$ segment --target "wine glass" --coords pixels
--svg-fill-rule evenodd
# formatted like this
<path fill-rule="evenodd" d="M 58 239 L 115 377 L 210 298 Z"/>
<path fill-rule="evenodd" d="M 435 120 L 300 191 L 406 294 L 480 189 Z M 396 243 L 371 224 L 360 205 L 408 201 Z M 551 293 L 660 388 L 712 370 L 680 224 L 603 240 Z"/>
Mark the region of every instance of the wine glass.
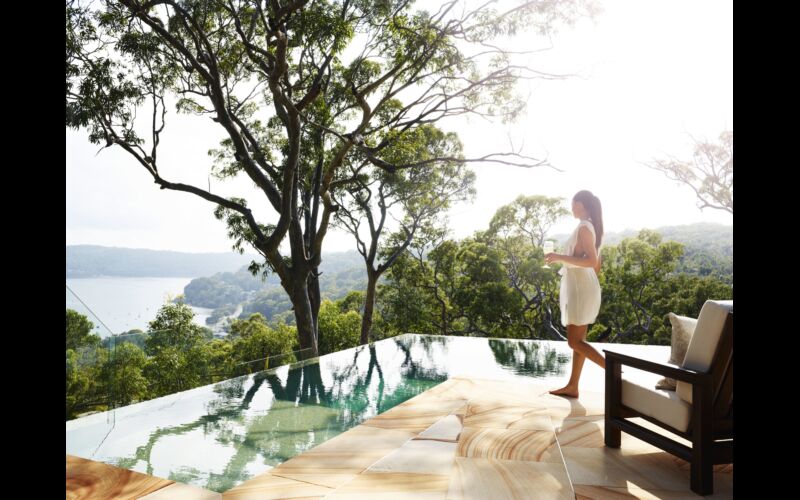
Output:
<path fill-rule="evenodd" d="M 543 251 L 545 255 L 549 253 L 555 252 L 554 251 L 554 242 L 551 240 L 545 240 L 543 244 Z M 550 268 L 550 266 L 546 264 L 542 267 L 546 268 Z"/>

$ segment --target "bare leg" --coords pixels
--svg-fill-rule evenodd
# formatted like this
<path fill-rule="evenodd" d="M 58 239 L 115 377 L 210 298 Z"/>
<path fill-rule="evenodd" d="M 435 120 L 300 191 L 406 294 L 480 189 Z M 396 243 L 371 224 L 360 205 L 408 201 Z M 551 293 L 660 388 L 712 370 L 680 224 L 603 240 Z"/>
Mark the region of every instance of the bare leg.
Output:
<path fill-rule="evenodd" d="M 603 356 L 589 344 L 585 340 L 586 334 L 588 330 L 588 325 L 567 325 L 568 344 L 573 349 L 572 372 L 568 383 L 565 387 L 556 390 L 550 391 L 551 394 L 577 398 L 579 394 L 579 382 L 584 362 L 587 357 L 605 369 L 605 361 Z"/>
<path fill-rule="evenodd" d="M 602 368 L 605 369 L 605 359 L 603 355 L 593 347 L 585 340 L 588 329 L 588 325 L 584 325 L 577 327 L 582 329 L 581 339 L 577 341 L 571 347 L 577 352 L 579 352 L 589 359 L 597 364 Z"/>

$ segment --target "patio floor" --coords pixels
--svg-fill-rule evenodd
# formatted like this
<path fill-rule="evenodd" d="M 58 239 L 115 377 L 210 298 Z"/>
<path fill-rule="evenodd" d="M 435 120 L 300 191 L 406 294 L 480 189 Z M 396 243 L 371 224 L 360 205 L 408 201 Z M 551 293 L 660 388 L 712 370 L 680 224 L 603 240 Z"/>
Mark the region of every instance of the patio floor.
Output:
<path fill-rule="evenodd" d="M 620 450 L 603 447 L 603 392 L 583 390 L 578 400 L 552 396 L 546 392 L 553 387 L 533 383 L 453 378 L 436 387 L 222 494 L 225 499 L 325 498 L 330 499 L 384 499 L 409 497 L 429 499 L 551 499 L 598 499 L 621 498 L 698 499 L 689 489 L 689 463 L 624 433 Z M 732 498 L 732 465 L 715 467 L 713 495 L 705 498 Z M 637 419 L 643 426 L 660 431 L 657 427 Z"/>
<path fill-rule="evenodd" d="M 67 456 L 67 498 L 228 499 L 270 499 L 307 498 L 380 500 L 411 497 L 421 499 L 615 499 L 619 498 L 664 499 L 692 499 L 701 498 L 689 490 L 689 463 L 622 432 L 622 448 L 605 448 L 603 440 L 603 370 L 589 362 L 585 364 L 579 400 L 553 396 L 546 391 L 558 386 L 551 381 L 489 380 L 457 376 L 221 494 L 75 457 Z M 713 495 L 704 498 L 733 498 L 733 465 L 715 466 Z M 627 378 L 646 376 L 642 371 L 625 369 Z M 662 434 L 667 432 L 639 418 L 640 424 Z"/>

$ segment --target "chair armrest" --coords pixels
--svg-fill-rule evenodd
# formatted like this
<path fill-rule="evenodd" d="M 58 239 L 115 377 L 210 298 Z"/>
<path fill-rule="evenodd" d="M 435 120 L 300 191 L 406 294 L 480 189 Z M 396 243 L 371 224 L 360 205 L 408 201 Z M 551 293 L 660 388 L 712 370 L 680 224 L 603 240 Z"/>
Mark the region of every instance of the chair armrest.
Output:
<path fill-rule="evenodd" d="M 667 364 L 637 358 L 612 351 L 604 350 L 606 357 L 606 363 L 625 365 L 638 369 L 668 377 L 691 384 L 700 383 L 708 383 L 711 379 L 711 374 L 707 373 L 699 372 Z"/>

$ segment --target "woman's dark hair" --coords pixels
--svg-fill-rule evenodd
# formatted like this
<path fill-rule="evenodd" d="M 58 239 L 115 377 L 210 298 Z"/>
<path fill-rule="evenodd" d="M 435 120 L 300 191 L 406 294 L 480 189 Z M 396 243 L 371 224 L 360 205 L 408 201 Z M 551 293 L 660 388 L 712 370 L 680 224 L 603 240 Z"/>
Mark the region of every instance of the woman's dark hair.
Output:
<path fill-rule="evenodd" d="M 595 230 L 596 238 L 596 248 L 599 248 L 601 244 L 604 231 L 603 224 L 601 201 L 588 190 L 582 190 L 575 194 L 572 200 L 583 204 L 587 211 L 590 219 Z"/>

